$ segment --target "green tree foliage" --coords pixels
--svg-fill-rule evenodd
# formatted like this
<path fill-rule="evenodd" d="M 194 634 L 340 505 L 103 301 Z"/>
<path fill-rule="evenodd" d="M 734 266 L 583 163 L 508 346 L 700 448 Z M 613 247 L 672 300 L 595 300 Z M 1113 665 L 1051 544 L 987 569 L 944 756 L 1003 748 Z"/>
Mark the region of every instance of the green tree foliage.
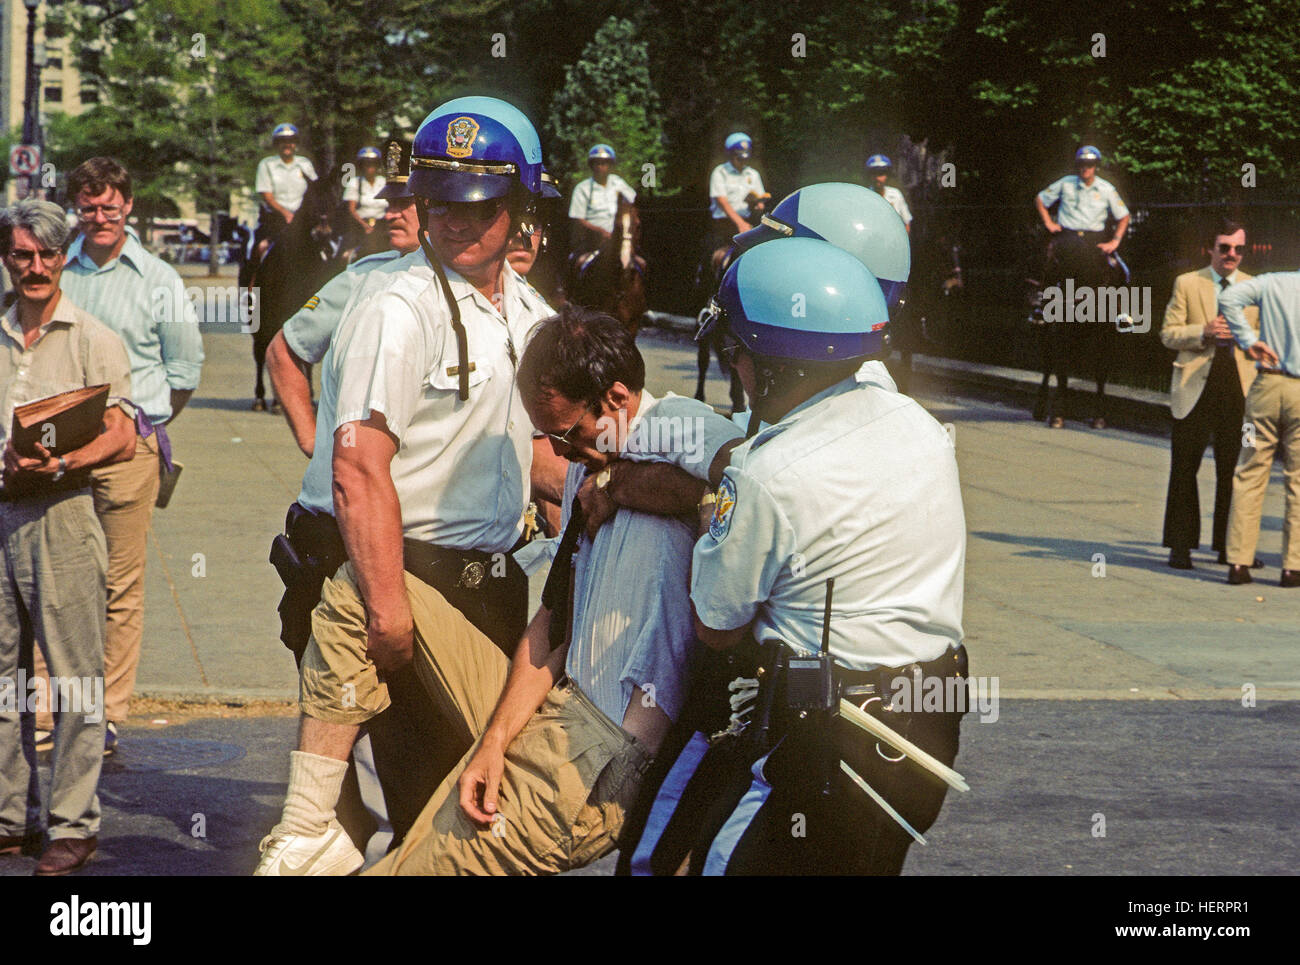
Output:
<path fill-rule="evenodd" d="M 586 154 L 592 144 L 600 142 L 611 144 L 619 155 L 619 165 L 638 189 L 652 188 L 661 193 L 672 193 L 672 187 L 665 183 L 665 160 L 659 101 L 650 77 L 647 44 L 638 39 L 636 25 L 629 20 L 611 17 L 597 32 L 578 60 L 566 71 L 564 84 L 550 103 L 548 132 L 555 149 L 550 155 L 554 168 L 573 182 L 586 176 Z M 654 183 L 647 184 L 642 175 L 653 164 Z"/>

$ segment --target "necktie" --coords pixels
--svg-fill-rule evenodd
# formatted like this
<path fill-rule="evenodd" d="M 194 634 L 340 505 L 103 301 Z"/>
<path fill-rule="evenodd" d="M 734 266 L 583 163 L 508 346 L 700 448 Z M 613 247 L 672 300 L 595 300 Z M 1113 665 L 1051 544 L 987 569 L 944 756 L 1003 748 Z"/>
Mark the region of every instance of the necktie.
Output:
<path fill-rule="evenodd" d="M 1216 337 L 1216 346 L 1220 349 L 1233 345 L 1234 338 L 1230 337 Z M 1220 279 L 1220 286 L 1221 292 L 1226 291 L 1230 283 L 1226 277 Z"/>
<path fill-rule="evenodd" d="M 542 602 L 551 612 L 551 620 L 548 635 L 551 651 L 563 644 L 567 634 L 570 617 L 569 602 L 572 574 L 573 556 L 585 525 L 585 513 L 575 493 L 571 508 L 571 515 L 562 537 L 542 594 Z"/>

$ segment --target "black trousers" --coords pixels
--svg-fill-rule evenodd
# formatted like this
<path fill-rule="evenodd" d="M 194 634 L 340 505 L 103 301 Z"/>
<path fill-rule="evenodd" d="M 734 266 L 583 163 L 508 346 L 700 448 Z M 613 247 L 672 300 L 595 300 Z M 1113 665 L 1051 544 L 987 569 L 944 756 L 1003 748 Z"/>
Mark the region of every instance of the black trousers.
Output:
<path fill-rule="evenodd" d="M 1091 411 L 1094 417 L 1104 417 L 1106 413 L 1105 390 L 1114 355 L 1116 329 L 1109 321 L 1089 323 L 1069 322 L 1039 326 L 1040 353 L 1043 377 L 1036 409 L 1043 410 L 1046 418 L 1071 416 L 1068 383 L 1071 375 L 1090 375 L 1097 386 Z M 1079 232 L 1065 229 L 1052 239 L 1044 276 L 1044 287 L 1064 286 L 1066 278 L 1073 279 L 1076 289 L 1085 286 L 1098 288 L 1105 284 L 1107 267 L 1106 256 L 1095 246 L 1108 239 L 1105 231 Z M 1056 394 L 1049 394 L 1049 380 L 1054 375 L 1056 382 Z"/>
<path fill-rule="evenodd" d="M 1241 449 L 1244 401 L 1239 374 L 1231 344 L 1217 347 L 1203 392 L 1191 412 L 1181 420 L 1174 420 L 1171 441 L 1171 464 L 1163 532 L 1163 545 L 1175 550 L 1191 550 L 1199 546 L 1201 521 L 1197 475 L 1207 444 L 1213 440 L 1216 477 L 1212 548 L 1217 551 L 1225 550 L 1234 472 Z"/>
<path fill-rule="evenodd" d="M 834 755 L 827 766 L 826 735 L 818 730 L 789 728 L 761 770 L 772 790 L 739 836 L 726 863 L 726 875 L 899 875 L 913 838 L 836 767 L 841 758 L 922 834 L 935 823 L 948 785 L 908 759 L 899 759 L 893 749 L 872 739 L 847 720 L 838 717 L 833 720 Z M 684 866 L 687 874 L 702 874 L 711 845 L 752 785 L 751 767 L 759 755 L 746 752 L 743 741 L 721 741 L 711 748 L 697 767 L 670 822 L 662 829 L 649 863 L 652 874 L 671 875 Z M 640 798 L 628 813 L 620 837 L 619 874 L 628 874 L 657 794 L 693 732 L 712 733 L 726 718 L 706 705 L 701 692 L 716 692 L 720 682 L 737 674 L 749 675 L 752 665 L 743 654 L 711 654 L 696 662 L 691 698 L 642 782 Z M 870 699 L 865 710 L 947 765 L 953 765 L 959 749 L 960 722 L 966 708 L 884 710 L 890 689 L 885 684 L 886 701 Z M 959 671 L 964 686 L 968 673 L 964 647 L 925 666 L 925 676 L 947 678 Z M 893 680 L 901 669 L 882 673 L 881 680 Z M 827 772 L 832 774 L 829 793 L 824 793 Z"/>

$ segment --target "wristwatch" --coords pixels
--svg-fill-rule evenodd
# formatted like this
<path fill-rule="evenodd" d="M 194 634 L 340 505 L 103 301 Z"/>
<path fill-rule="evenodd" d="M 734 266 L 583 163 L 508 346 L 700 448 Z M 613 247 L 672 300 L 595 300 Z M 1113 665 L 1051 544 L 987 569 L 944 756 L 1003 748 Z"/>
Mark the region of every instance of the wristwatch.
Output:
<path fill-rule="evenodd" d="M 67 472 L 68 466 L 67 468 L 66 460 L 62 455 L 58 459 L 58 464 L 59 468 L 55 471 L 52 477 L 52 481 L 57 482 L 61 480 Z"/>

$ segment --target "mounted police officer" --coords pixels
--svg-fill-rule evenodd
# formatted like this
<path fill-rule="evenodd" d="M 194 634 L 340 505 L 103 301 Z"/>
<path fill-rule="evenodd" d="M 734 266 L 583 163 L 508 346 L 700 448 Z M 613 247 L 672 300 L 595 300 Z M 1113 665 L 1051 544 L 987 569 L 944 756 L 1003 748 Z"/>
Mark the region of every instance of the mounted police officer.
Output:
<path fill-rule="evenodd" d="M 347 181 L 342 197 L 352 221 L 347 232 L 349 246 L 363 243 L 383 216 L 388 205 L 382 194 L 387 180 L 379 172 L 382 155 L 378 148 L 366 145 L 358 151 L 355 158 L 356 174 Z"/>
<path fill-rule="evenodd" d="M 254 189 L 260 197 L 259 222 L 254 235 L 254 252 L 252 263 L 259 261 L 266 250 L 292 220 L 301 204 L 309 183 L 317 179 L 317 174 L 311 161 L 296 154 L 299 131 L 292 123 L 282 123 L 273 130 L 271 139 L 276 154 L 263 158 L 259 163 L 255 174 Z"/>
<path fill-rule="evenodd" d="M 588 162 L 592 176 L 580 182 L 574 188 L 568 212 L 572 227 L 571 256 L 575 257 L 598 248 L 609 239 L 614 229 L 620 195 L 629 203 L 636 203 L 636 192 L 618 175 L 611 172 L 618 159 L 613 148 L 607 144 L 601 143 L 593 146 L 588 153 Z"/>
<path fill-rule="evenodd" d="M 1102 152 L 1091 145 L 1082 145 L 1075 154 L 1076 173 L 1058 179 L 1035 196 L 1035 207 L 1051 238 L 1043 288 L 1061 285 L 1068 278 L 1079 288 L 1103 286 L 1108 268 L 1108 259 L 1113 259 L 1130 222 L 1130 212 L 1114 185 L 1096 175 Z M 1051 428 L 1063 428 L 1071 361 L 1086 352 L 1092 355 L 1099 387 L 1092 428 L 1104 428 L 1106 424 L 1102 410 L 1111 339 L 1114 330 L 1107 319 L 1104 324 L 1080 325 L 1041 325 L 1045 376 L 1035 410 L 1035 418 L 1047 418 Z M 1046 397 L 1050 372 L 1057 374 L 1058 395 Z M 1114 222 L 1113 233 L 1106 231 L 1108 218 Z M 1055 220 L 1048 208 L 1058 206 Z"/>
<path fill-rule="evenodd" d="M 418 683 L 440 695 L 426 645 L 476 627 L 506 652 L 512 654 L 526 623 L 527 580 L 510 554 L 522 532 L 532 452 L 532 429 L 515 387 L 515 365 L 528 330 L 552 311 L 505 263 L 509 239 L 521 226 L 532 225 L 541 185 L 541 146 L 533 126 L 517 108 L 495 98 L 464 96 L 431 111 L 415 134 L 409 186 L 428 214 L 420 249 L 371 271 L 350 302 L 324 361 L 315 448 L 280 551 L 281 572 L 324 581 L 301 666 L 302 726 L 281 821 L 264 841 L 257 874 L 346 874 L 363 862 L 334 815 L 347 759 L 362 727 L 390 705 L 390 688 Z M 469 748 L 475 721 L 445 735 L 461 751 Z"/>
<path fill-rule="evenodd" d="M 710 213 L 712 219 L 711 246 L 714 251 L 728 247 L 733 236 L 751 228 L 766 200 L 771 199 L 764 188 L 761 175 L 749 162 L 753 151 L 753 141 L 745 132 L 734 132 L 727 137 L 724 144 L 729 159 L 713 169 L 709 181 Z"/>
<path fill-rule="evenodd" d="M 754 406 L 752 437 L 735 449 L 696 547 L 691 574 L 699 640 L 718 653 L 698 669 L 689 719 L 694 731 L 673 761 L 636 839 L 621 842 L 632 873 L 675 873 L 685 861 L 694 873 L 898 873 L 912 837 L 935 821 L 945 787 L 892 745 L 869 738 L 836 710 L 841 696 L 921 749 L 939 770 L 952 765 L 963 704 L 924 711 L 896 686 L 897 679 L 962 683 L 967 670 L 961 628 L 965 530 L 954 454 L 946 432 L 912 400 L 860 375 L 863 362 L 882 353 L 888 314 L 882 286 L 857 258 L 823 240 L 791 236 L 757 244 L 729 266 L 715 300 L 715 314 Z M 864 783 L 883 799 L 888 810 L 862 790 Z"/>
<path fill-rule="evenodd" d="M 898 214 L 910 235 L 910 225 L 913 219 L 905 198 L 901 190 L 886 183 L 893 170 L 892 160 L 883 154 L 876 154 L 869 157 L 866 162 L 867 173 L 872 182 L 870 188 L 885 199 Z"/>

